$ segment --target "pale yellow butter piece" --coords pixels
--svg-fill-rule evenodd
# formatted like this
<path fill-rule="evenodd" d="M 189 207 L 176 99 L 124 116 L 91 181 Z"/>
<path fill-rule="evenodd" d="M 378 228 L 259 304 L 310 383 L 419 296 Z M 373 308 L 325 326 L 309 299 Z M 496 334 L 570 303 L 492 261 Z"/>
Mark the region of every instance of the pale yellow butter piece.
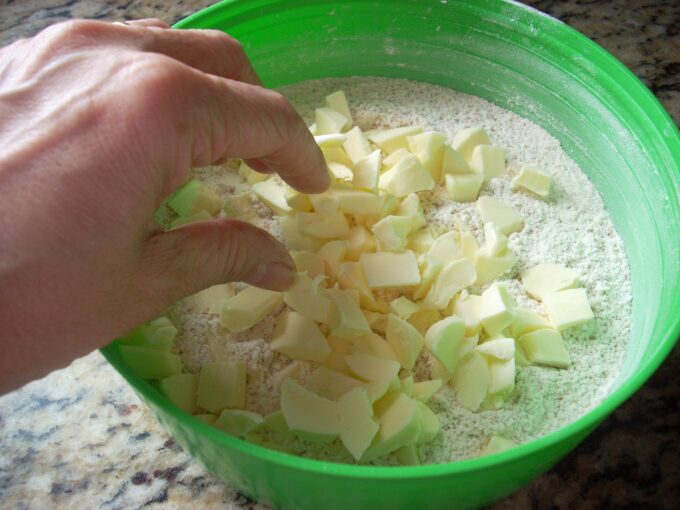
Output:
<path fill-rule="evenodd" d="M 327 215 L 316 213 L 311 213 L 299 212 L 296 216 L 298 228 L 301 233 L 321 239 L 341 238 L 347 235 L 349 231 L 349 225 L 344 215 L 339 211 L 331 215 Z"/>
<path fill-rule="evenodd" d="M 334 283 L 338 273 L 340 265 L 343 261 L 349 246 L 349 242 L 345 240 L 333 240 L 327 242 L 319 249 L 318 254 L 323 261 L 325 273 Z"/>
<path fill-rule="evenodd" d="M 387 319 L 387 314 L 380 312 L 374 312 L 369 310 L 363 309 L 362 311 L 368 322 L 371 329 L 379 333 L 384 334 L 386 333 Z"/>
<path fill-rule="evenodd" d="M 402 366 L 407 369 L 412 369 L 419 354 L 424 344 L 424 339 L 420 332 L 411 324 L 398 317 L 394 314 L 390 313 L 387 318 L 386 335 L 386 340 L 394 352 Z"/>
<path fill-rule="evenodd" d="M 464 341 L 465 329 L 465 323 L 459 317 L 451 316 L 439 321 L 432 325 L 427 331 L 425 335 L 425 342 L 428 348 L 432 353 L 446 368 L 449 373 L 453 373 L 459 360 L 461 345 Z"/>
<path fill-rule="evenodd" d="M 408 235 L 411 230 L 412 220 L 406 216 L 400 216 L 390 215 L 376 222 L 371 228 L 373 235 L 378 242 L 381 251 L 401 252 L 405 250 L 407 245 L 407 239 Z"/>
<path fill-rule="evenodd" d="M 319 135 L 314 136 L 315 141 L 320 148 L 326 148 L 339 147 L 343 145 L 346 140 L 346 136 L 340 133 L 335 133 L 331 134 L 327 134 Z"/>
<path fill-rule="evenodd" d="M 489 335 L 495 335 L 511 324 L 514 318 L 515 303 L 503 284 L 493 284 L 482 293 L 480 307 L 480 321 Z"/>
<path fill-rule="evenodd" d="M 513 188 L 523 188 L 543 198 L 547 198 L 550 194 L 551 182 L 552 182 L 551 177 L 537 169 L 525 166 L 521 168 L 519 173 L 513 181 Z"/>
<path fill-rule="evenodd" d="M 502 233 L 497 225 L 493 223 L 485 223 L 484 225 L 485 239 L 483 244 L 479 251 L 483 254 L 490 256 L 496 256 L 505 253 L 508 248 L 508 237 Z"/>
<path fill-rule="evenodd" d="M 462 406 L 473 411 L 477 410 L 486 396 L 490 382 L 490 376 L 488 364 L 482 355 L 475 350 L 472 350 L 461 359 L 454 375 L 452 379 L 452 383 L 457 395 L 458 400 Z"/>
<path fill-rule="evenodd" d="M 513 338 L 505 337 L 501 337 L 488 340 L 483 343 L 477 345 L 476 349 L 481 353 L 492 358 L 503 361 L 507 361 L 514 358 L 515 354 L 515 341 Z"/>
<path fill-rule="evenodd" d="M 337 400 L 343 395 L 356 388 L 365 388 L 365 383 L 352 376 L 324 366 L 319 366 L 307 378 L 306 383 L 310 390 L 326 398 L 333 400 Z"/>
<path fill-rule="evenodd" d="M 370 461 L 377 457 L 388 454 L 406 445 L 415 443 L 421 432 L 422 428 L 417 401 L 401 393 L 397 393 L 394 397 L 388 395 L 384 398 L 390 400 L 382 406 L 379 413 L 376 409 L 376 414 L 380 427 L 378 432 L 371 445 L 362 456 L 362 461 Z"/>
<path fill-rule="evenodd" d="M 395 456 L 400 465 L 405 466 L 417 466 L 421 464 L 417 445 L 413 444 L 409 444 L 403 446 L 395 451 Z"/>
<path fill-rule="evenodd" d="M 346 239 L 349 243 L 346 255 L 347 260 L 357 261 L 362 253 L 370 253 L 375 252 L 376 245 L 375 243 L 375 239 L 366 227 L 362 225 L 355 225 L 349 229 Z"/>
<path fill-rule="evenodd" d="M 412 156 L 411 152 L 404 148 L 400 148 L 390 154 L 384 158 L 383 162 L 384 169 L 388 169 L 394 166 L 407 156 Z"/>
<path fill-rule="evenodd" d="M 395 353 L 386 341 L 386 340 L 372 331 L 367 334 L 351 338 L 352 348 L 352 353 L 364 353 L 390 360 L 397 360 Z"/>
<path fill-rule="evenodd" d="M 417 253 L 426 253 L 430 248 L 434 242 L 434 238 L 431 229 L 426 227 L 418 231 L 409 235 L 408 242 L 407 246 L 412 250 Z"/>
<path fill-rule="evenodd" d="M 356 377 L 367 382 L 380 381 L 391 381 L 397 376 L 401 366 L 398 361 L 388 359 L 376 356 L 366 353 L 355 352 L 345 357 L 346 362 Z"/>
<path fill-rule="evenodd" d="M 351 214 L 372 215 L 381 213 L 384 202 L 386 197 L 366 191 L 349 189 L 351 190 L 335 190 L 331 193 L 338 199 L 338 207 L 342 212 Z"/>
<path fill-rule="evenodd" d="M 408 322 L 421 334 L 424 335 L 427 330 L 435 323 L 441 319 L 441 316 L 438 310 L 432 309 L 422 309 L 409 316 Z"/>
<path fill-rule="evenodd" d="M 567 368 L 571 363 L 570 357 L 559 332 L 552 329 L 540 329 L 522 335 L 519 339 L 519 343 L 526 358 L 533 363 L 541 365 L 559 368 Z"/>
<path fill-rule="evenodd" d="M 524 226 L 524 217 L 513 207 L 504 203 L 497 199 L 489 196 L 482 196 L 478 198 L 476 205 L 481 218 L 484 223 L 490 222 L 495 224 L 503 234 L 508 235 L 511 233 L 521 231 Z"/>
<path fill-rule="evenodd" d="M 547 319 L 535 311 L 525 308 L 516 308 L 515 313 L 515 317 L 511 325 L 510 330 L 512 337 L 517 339 L 521 336 L 529 332 L 539 329 L 543 329 L 550 328 L 551 326 Z"/>
<path fill-rule="evenodd" d="M 373 417 L 373 411 L 371 402 L 364 388 L 357 388 L 341 396 L 338 402 L 338 406 L 340 425 L 340 438 L 344 446 L 351 454 L 358 461 L 370 445 L 379 430 L 379 426 L 377 422 Z"/>
<path fill-rule="evenodd" d="M 295 250 L 302 250 L 316 252 L 323 243 L 319 240 L 304 234 L 298 229 L 298 221 L 294 215 L 279 217 L 279 224 L 281 228 L 281 232 L 284 239 L 289 248 Z"/>
<path fill-rule="evenodd" d="M 453 201 L 460 202 L 474 202 L 478 197 L 483 180 L 482 175 L 474 172 L 465 174 L 454 174 L 448 173 L 444 175 L 444 184 L 449 196 Z"/>
<path fill-rule="evenodd" d="M 246 163 L 242 161 L 239 167 L 239 175 L 251 186 L 258 182 L 266 180 L 271 177 L 267 175 L 256 171 L 249 167 Z"/>
<path fill-rule="evenodd" d="M 541 300 L 548 294 L 575 287 L 579 285 L 579 276 L 575 271 L 559 264 L 543 263 L 524 270 L 520 276 L 524 287 L 528 294 L 537 299 Z"/>
<path fill-rule="evenodd" d="M 416 156 L 410 155 L 405 157 L 395 165 L 380 175 L 379 180 L 379 187 L 394 196 L 398 198 L 404 197 L 410 193 L 433 189 L 435 185 L 435 181 Z"/>
<path fill-rule="evenodd" d="M 325 98 L 327 106 L 333 109 L 339 113 L 347 119 L 343 129 L 349 129 L 353 122 L 352 117 L 345 94 L 342 90 L 340 90 L 330 94 Z"/>
<path fill-rule="evenodd" d="M 237 294 L 233 297 L 226 300 L 222 308 L 220 319 L 221 325 L 233 332 L 240 332 L 248 329 L 268 315 L 274 312 L 282 303 L 282 293 L 258 288 L 250 286 Z"/>
<path fill-rule="evenodd" d="M 505 171 L 505 159 L 506 153 L 504 149 L 500 147 L 491 145 L 482 144 L 477 146 L 473 149 L 470 161 L 470 165 L 475 172 L 483 176 L 484 182 L 493 178 L 501 176 Z"/>
<path fill-rule="evenodd" d="M 473 171 L 465 159 L 461 154 L 448 144 L 444 144 L 444 149 L 442 163 L 442 173 L 441 177 L 443 178 L 448 174 L 455 174 L 459 175 L 472 173 Z"/>
<path fill-rule="evenodd" d="M 449 263 L 457 260 L 461 258 L 461 254 L 458 242 L 458 235 L 456 231 L 451 231 L 437 237 L 428 251 L 426 260 L 429 264 L 438 263 L 443 266 Z"/>
<path fill-rule="evenodd" d="M 350 169 L 354 164 L 345 151 L 342 147 L 330 147 L 328 148 L 323 148 L 321 149 L 327 164 L 338 163 Z"/>
<path fill-rule="evenodd" d="M 332 108 L 328 107 L 322 107 L 315 110 L 315 121 L 317 128 L 317 136 L 322 135 L 338 133 L 341 133 L 351 121 L 346 117 Z"/>
<path fill-rule="evenodd" d="M 292 258 L 296 266 L 297 272 L 306 272 L 312 279 L 320 275 L 325 275 L 325 268 L 324 261 L 319 254 L 310 251 L 300 250 L 290 252 Z"/>
<path fill-rule="evenodd" d="M 283 293 L 283 299 L 288 306 L 308 318 L 317 322 L 327 324 L 332 304 L 324 289 L 320 287 L 320 283 L 324 277 L 318 276 L 313 279 L 309 277 L 306 273 L 298 273 L 291 287 Z"/>
<path fill-rule="evenodd" d="M 423 307 L 433 308 L 439 310 L 445 309 L 449 304 L 450 300 L 459 292 L 474 283 L 476 279 L 476 274 L 474 266 L 466 259 L 462 258 L 448 263 L 439 273 L 423 302 Z"/>
<path fill-rule="evenodd" d="M 457 226 L 459 247 L 461 255 L 474 264 L 479 246 L 477 240 L 470 230 L 459 223 Z"/>
<path fill-rule="evenodd" d="M 479 145 L 490 145 L 491 141 L 488 135 L 484 129 L 479 127 L 461 129 L 455 135 L 451 145 L 453 149 L 457 151 L 468 163 L 471 159 L 474 148 Z"/>
<path fill-rule="evenodd" d="M 413 376 L 409 375 L 407 377 L 400 379 L 400 390 L 409 397 L 413 397 L 412 393 L 413 387 L 415 383 Z"/>
<path fill-rule="evenodd" d="M 284 189 L 273 180 L 275 179 L 269 179 L 252 184 L 252 189 L 256 196 L 270 208 L 275 214 L 282 215 L 291 213 L 293 209 L 287 203 Z"/>
<path fill-rule="evenodd" d="M 281 385 L 281 410 L 289 428 L 300 436 L 309 440 L 321 442 L 329 442 L 338 436 L 340 429 L 338 406 L 336 402 L 329 400 L 303 388 L 291 379 L 286 379 Z"/>
<path fill-rule="evenodd" d="M 337 274 L 337 281 L 342 289 L 351 289 L 357 292 L 359 296 L 359 300 L 361 307 L 371 311 L 380 312 L 387 312 L 387 307 L 382 303 L 378 303 L 369 287 L 365 276 L 358 262 L 343 262 L 339 267 Z"/>
<path fill-rule="evenodd" d="M 246 372 L 245 362 L 239 361 L 207 363 L 200 369 L 196 395 L 196 402 L 199 407 L 213 413 L 217 413 L 226 408 L 243 408 L 245 404 Z"/>
<path fill-rule="evenodd" d="M 420 434 L 416 440 L 418 444 L 428 443 L 435 439 L 441 429 L 441 425 L 437 416 L 424 402 L 418 400 L 418 408 L 420 416 L 421 428 Z"/>
<path fill-rule="evenodd" d="M 299 361 L 294 361 L 289 364 L 280 370 L 276 372 L 269 377 L 268 382 L 278 391 L 280 391 L 281 383 L 287 378 L 291 378 L 295 379 L 301 371 L 302 365 Z"/>
<path fill-rule="evenodd" d="M 313 210 L 313 207 L 308 195 L 297 191 L 292 188 L 288 187 L 285 193 L 286 202 L 290 208 L 294 210 L 294 211 L 309 212 Z"/>
<path fill-rule="evenodd" d="M 330 190 L 322 193 L 308 195 L 315 212 L 325 216 L 331 216 L 337 213 L 339 209 L 339 200 Z"/>
<path fill-rule="evenodd" d="M 210 313 L 220 313 L 224 304 L 227 300 L 235 295 L 234 286 L 228 283 L 226 284 L 220 284 L 212 286 L 184 299 L 184 301 L 191 304 L 196 310 L 203 311 Z"/>
<path fill-rule="evenodd" d="M 460 295 L 455 300 L 453 306 L 453 313 L 464 320 L 466 335 L 470 336 L 478 334 L 481 331 L 482 327 L 480 320 L 481 296 L 470 294 L 466 291 L 462 291 Z"/>
<path fill-rule="evenodd" d="M 346 153 L 352 161 L 355 164 L 366 158 L 374 152 L 368 140 L 361 129 L 357 125 L 345 133 L 346 140 L 343 144 L 343 147 Z"/>
<path fill-rule="evenodd" d="M 594 316 L 589 303 L 585 289 L 579 288 L 577 289 L 569 289 L 545 295 L 543 299 L 543 304 L 551 321 L 559 331 L 593 320 Z"/>
<path fill-rule="evenodd" d="M 279 316 L 276 326 L 274 330 L 270 347 L 273 351 L 281 353 L 292 359 L 297 360 L 322 362 L 326 360 L 331 352 L 323 334 L 315 322 L 294 311 L 287 310 Z"/>
<path fill-rule="evenodd" d="M 412 397 L 422 402 L 427 402 L 443 385 L 442 379 L 430 379 L 432 380 L 421 381 L 414 384 L 412 390 Z"/>
<path fill-rule="evenodd" d="M 248 411 L 235 409 L 225 409 L 214 422 L 213 425 L 229 434 L 239 437 L 243 437 L 248 433 L 254 430 L 264 422 L 264 418 L 260 414 Z"/>
<path fill-rule="evenodd" d="M 414 313 L 420 310 L 421 306 L 404 296 L 400 296 L 396 298 L 389 303 L 389 311 L 394 314 L 403 319 L 406 320 Z"/>
<path fill-rule="evenodd" d="M 316 136 L 318 133 L 316 123 L 312 123 L 309 127 L 308 125 L 308 129 L 313 136 Z"/>
<path fill-rule="evenodd" d="M 494 408 L 498 408 L 502 407 L 507 396 L 514 389 L 516 370 L 514 357 L 508 360 L 500 360 L 493 358 L 487 358 L 488 362 L 490 377 L 490 381 L 488 391 L 488 395 L 484 403 L 485 407 Z"/>
<path fill-rule="evenodd" d="M 355 188 L 368 190 L 374 193 L 378 192 L 378 185 L 382 158 L 380 150 L 376 150 L 365 157 L 356 162 L 352 174 L 352 183 Z"/>
<path fill-rule="evenodd" d="M 443 134 L 435 131 L 427 131 L 416 135 L 408 136 L 407 140 L 410 152 L 419 158 L 424 167 L 431 175 L 436 182 L 440 179 L 444 149 L 445 138 Z"/>
<path fill-rule="evenodd" d="M 414 193 L 409 193 L 401 202 L 396 212 L 396 216 L 405 216 L 411 218 L 411 227 L 410 232 L 414 232 L 420 229 L 426 225 L 424 214 L 418 195 Z"/>
<path fill-rule="evenodd" d="M 475 257 L 475 268 L 477 276 L 476 284 L 481 285 L 488 283 L 499 277 L 508 271 L 516 264 L 517 260 L 516 255 L 509 249 L 501 255 L 491 256 L 487 255 L 480 250 Z"/>
<path fill-rule="evenodd" d="M 408 144 L 407 137 L 423 132 L 421 128 L 416 126 L 405 126 L 391 129 L 377 129 L 366 132 L 366 135 L 368 139 L 388 154 L 392 153 L 398 149 L 408 149 Z"/>
<path fill-rule="evenodd" d="M 517 443 L 511 440 L 501 436 L 494 435 L 490 437 L 489 441 L 479 454 L 480 457 L 494 454 L 502 452 L 508 450 L 517 446 Z"/>
<path fill-rule="evenodd" d="M 354 174 L 351 168 L 344 164 L 339 162 L 331 161 L 326 164 L 330 173 L 336 182 L 352 184 L 354 178 Z"/>
<path fill-rule="evenodd" d="M 412 251 L 408 250 L 400 253 L 381 252 L 377 253 L 365 253 L 360 256 L 359 262 L 370 288 L 381 288 L 396 287 L 418 285 L 420 282 L 420 274 L 416 257 Z"/>
<path fill-rule="evenodd" d="M 358 304 L 346 291 L 338 289 L 328 289 L 327 293 L 333 304 L 330 311 L 328 324 L 333 335 L 345 338 L 361 335 L 370 332 L 369 325 Z"/>

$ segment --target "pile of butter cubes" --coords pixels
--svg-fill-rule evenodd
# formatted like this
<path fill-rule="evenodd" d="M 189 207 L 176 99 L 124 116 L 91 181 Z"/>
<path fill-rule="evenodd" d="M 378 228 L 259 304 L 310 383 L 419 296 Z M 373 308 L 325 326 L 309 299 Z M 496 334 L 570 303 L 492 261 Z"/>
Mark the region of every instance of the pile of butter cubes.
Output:
<path fill-rule="evenodd" d="M 540 264 L 521 273 L 521 281 L 528 295 L 541 302 L 545 315 L 516 305 L 505 286 L 496 281 L 518 262 L 506 237 L 523 229 L 525 219 L 514 207 L 478 192 L 486 180 L 505 176 L 505 149 L 493 145 L 483 128 L 462 129 L 449 144 L 444 134 L 412 126 L 362 131 L 353 121 L 343 91 L 327 96 L 327 105 L 316 110 L 315 123 L 310 128 L 327 161 L 333 184 L 327 192 L 313 195 L 298 193 L 276 177 L 260 174 L 242 164 L 239 172 L 252 186 L 252 193 L 276 215 L 299 272 L 292 286 L 283 293 L 248 287 L 236 294 L 230 285 L 216 286 L 192 297 L 200 309 L 219 314 L 222 327 L 241 333 L 281 309 L 269 348 L 295 361 L 314 364 L 309 378 L 297 379 L 293 363 L 280 374 L 280 410 L 264 417 L 245 409 L 246 370 L 242 362 L 209 363 L 197 374 L 182 374 L 178 357 L 170 352 L 172 326 L 163 318 L 137 329 L 121 341 L 121 354 L 144 378 L 159 379 L 159 389 L 181 408 L 232 434 L 256 441 L 262 428 L 316 442 L 340 441 L 359 463 L 394 453 L 402 464 L 418 464 L 418 445 L 431 441 L 440 431 L 439 417 L 428 407 L 428 400 L 447 383 L 454 389 L 460 404 L 472 411 L 503 407 L 514 389 L 516 366 L 533 364 L 557 368 L 569 367 L 570 358 L 560 332 L 594 318 L 586 294 L 573 270 L 557 264 Z M 427 225 L 418 194 L 439 185 L 444 185 L 452 201 L 475 202 L 485 228 L 482 245 L 464 225 L 438 235 Z M 173 226 L 214 217 L 222 207 L 227 215 L 237 214 L 229 198 L 225 201 L 194 179 L 167 201 L 178 216 Z M 512 184 L 542 200 L 549 197 L 551 178 L 535 168 L 523 167 Z M 429 363 L 431 378 L 417 381 L 413 367 L 419 362 Z M 494 435 L 488 451 L 513 443 Z M 399 296 L 388 301 L 386 290 Z M 469 288 L 486 289 L 477 296 Z"/>

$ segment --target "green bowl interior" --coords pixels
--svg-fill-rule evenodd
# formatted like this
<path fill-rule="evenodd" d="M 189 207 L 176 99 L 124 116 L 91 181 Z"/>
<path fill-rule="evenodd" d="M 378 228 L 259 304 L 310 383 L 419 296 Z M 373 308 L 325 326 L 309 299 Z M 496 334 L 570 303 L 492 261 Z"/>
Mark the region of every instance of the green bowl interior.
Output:
<path fill-rule="evenodd" d="M 588 431 L 628 398 L 653 372 L 671 350 L 680 333 L 680 177 L 680 137 L 676 126 L 654 97 L 630 71 L 595 43 L 558 21 L 520 4 L 496 0 L 461 2 L 402 0 L 397 9 L 391 0 L 330 2 L 314 1 L 251 0 L 221 2 L 178 23 L 176 28 L 210 28 L 223 30 L 240 40 L 265 84 L 274 87 L 309 79 L 358 75 L 397 77 L 433 83 L 476 95 L 538 123 L 560 140 L 567 153 L 579 164 L 599 190 L 625 245 L 631 268 L 634 300 L 630 345 L 617 386 L 606 400 L 581 418 L 550 435 L 496 456 L 442 465 L 411 468 L 383 468 L 335 465 L 294 457 L 246 444 L 190 419 L 128 370 L 112 345 L 104 349 L 104 354 L 142 396 L 160 409 L 213 441 L 267 460 L 305 470 L 351 476 L 394 477 L 421 477 L 477 470 L 532 454 Z"/>

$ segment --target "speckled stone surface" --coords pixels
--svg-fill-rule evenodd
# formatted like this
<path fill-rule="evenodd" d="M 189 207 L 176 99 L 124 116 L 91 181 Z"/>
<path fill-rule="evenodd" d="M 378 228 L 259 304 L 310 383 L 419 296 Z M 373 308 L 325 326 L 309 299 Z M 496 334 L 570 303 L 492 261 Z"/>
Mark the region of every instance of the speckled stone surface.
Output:
<path fill-rule="evenodd" d="M 215 478 L 174 443 L 118 375 L 96 352 L 73 364 L 0 399 L 0 508 L 24 509 L 71 508 L 129 509 L 134 508 L 266 509 Z M 680 502 L 680 351 L 677 347 L 661 368 L 641 390 L 598 428 L 585 442 L 548 473 L 510 497 L 491 506 L 496 509 L 535 508 L 678 508 Z M 527 3 L 568 23 L 609 50 L 647 84 L 675 119 L 680 121 L 680 2 L 647 0 L 569 1 L 536 0 Z M 195 0 L 156 1 L 152 0 L 0 0 L 0 46 L 29 35 L 52 23 L 78 17 L 117 20 L 155 16 L 172 23 L 212 2 Z"/>

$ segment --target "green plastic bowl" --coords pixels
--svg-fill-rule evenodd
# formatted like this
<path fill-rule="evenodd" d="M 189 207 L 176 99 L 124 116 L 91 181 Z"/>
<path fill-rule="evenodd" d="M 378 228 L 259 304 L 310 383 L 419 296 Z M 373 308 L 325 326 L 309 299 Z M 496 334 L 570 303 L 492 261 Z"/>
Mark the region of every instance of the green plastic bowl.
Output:
<path fill-rule="evenodd" d="M 592 41 L 560 22 L 523 5 L 497 0 L 456 1 L 382 0 L 336 2 L 317 0 L 253 0 L 221 2 L 180 22 L 176 28 L 209 28 L 223 30 L 240 40 L 266 84 L 273 87 L 314 78 L 360 75 L 397 77 L 434 83 L 479 96 L 534 121 L 552 133 L 598 188 L 624 242 L 630 264 L 634 296 L 631 338 L 623 369 L 613 392 L 595 409 L 552 434 L 498 455 L 446 464 L 417 467 L 363 467 L 308 460 L 252 445 L 216 430 L 177 409 L 125 365 L 114 344 L 102 350 L 109 361 L 122 374 L 180 444 L 218 476 L 250 496 L 278 508 L 303 509 L 476 508 L 509 494 L 550 468 L 645 382 L 672 349 L 680 332 L 680 138 L 677 128 L 659 103 L 628 69 Z"/>

